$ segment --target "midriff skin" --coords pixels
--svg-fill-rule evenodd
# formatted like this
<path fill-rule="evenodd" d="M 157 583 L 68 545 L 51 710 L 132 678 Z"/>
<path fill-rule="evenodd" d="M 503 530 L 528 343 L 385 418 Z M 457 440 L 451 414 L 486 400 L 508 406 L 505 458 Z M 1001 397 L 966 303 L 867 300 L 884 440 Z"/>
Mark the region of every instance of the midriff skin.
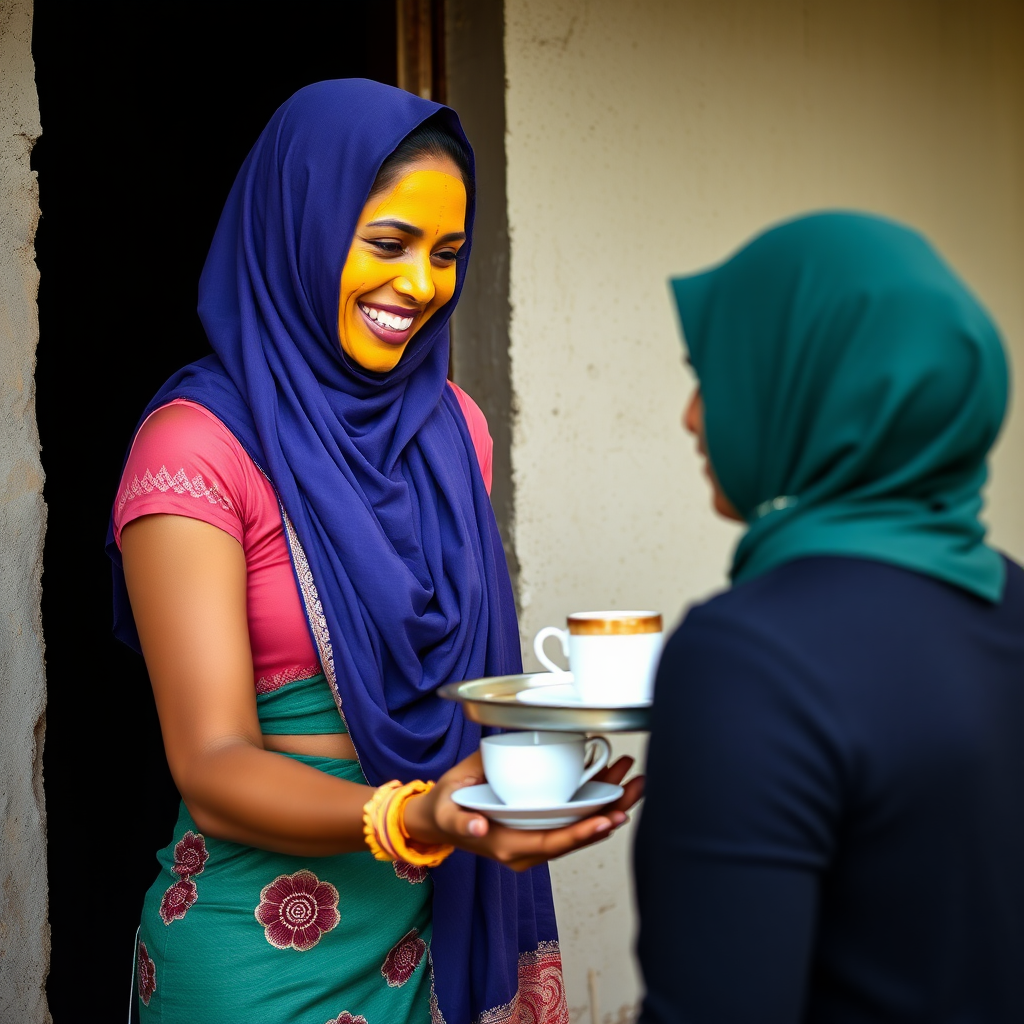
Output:
<path fill-rule="evenodd" d="M 337 734 L 291 735 L 263 735 L 263 749 L 278 752 L 299 754 L 309 756 L 319 756 L 338 759 L 356 760 L 355 748 L 348 734 L 341 733 Z"/>

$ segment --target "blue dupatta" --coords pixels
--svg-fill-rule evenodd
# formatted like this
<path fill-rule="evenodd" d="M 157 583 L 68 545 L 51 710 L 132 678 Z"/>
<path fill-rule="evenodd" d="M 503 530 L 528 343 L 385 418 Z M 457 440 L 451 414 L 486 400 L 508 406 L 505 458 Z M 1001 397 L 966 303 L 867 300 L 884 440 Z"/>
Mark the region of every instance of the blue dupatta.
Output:
<path fill-rule="evenodd" d="M 437 111 L 463 139 L 455 112 L 397 89 L 364 80 L 336 80 L 306 86 L 279 108 L 246 159 L 229 194 L 199 284 L 199 313 L 214 353 L 176 373 L 150 402 L 142 417 L 176 397 L 199 402 L 223 421 L 275 486 L 310 629 L 369 783 L 437 777 L 479 747 L 480 729 L 434 692 L 445 682 L 522 671 L 515 607 L 503 549 L 464 417 L 447 382 L 449 320 L 465 279 L 474 211 L 467 209 L 467 240 L 459 256 L 455 296 L 413 337 L 396 369 L 384 375 L 365 371 L 342 354 L 337 335 L 340 277 L 355 226 L 380 165 L 410 131 Z M 459 850 L 432 873 L 435 896 L 431 953 L 435 984 L 434 1021 L 461 1024 L 513 1020 L 520 975 L 535 981 L 557 955 L 555 924 L 547 868 L 517 873 Z M 115 634 L 139 649 L 120 560 L 111 529 L 106 547 L 114 563 Z"/>

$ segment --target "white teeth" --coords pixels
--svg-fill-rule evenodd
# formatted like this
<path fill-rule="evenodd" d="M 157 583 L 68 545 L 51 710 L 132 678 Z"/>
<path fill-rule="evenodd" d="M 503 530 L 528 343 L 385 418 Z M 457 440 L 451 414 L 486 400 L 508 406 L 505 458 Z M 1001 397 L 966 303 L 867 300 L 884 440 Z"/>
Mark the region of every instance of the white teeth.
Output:
<path fill-rule="evenodd" d="M 377 319 L 378 323 L 382 323 L 390 329 L 398 331 L 405 330 L 411 323 L 411 318 L 405 318 L 386 313 L 379 310 Z"/>
<path fill-rule="evenodd" d="M 371 307 L 363 306 L 361 307 L 369 318 L 376 321 L 379 324 L 395 331 L 403 331 L 409 328 L 413 321 L 414 317 L 400 317 Z"/>

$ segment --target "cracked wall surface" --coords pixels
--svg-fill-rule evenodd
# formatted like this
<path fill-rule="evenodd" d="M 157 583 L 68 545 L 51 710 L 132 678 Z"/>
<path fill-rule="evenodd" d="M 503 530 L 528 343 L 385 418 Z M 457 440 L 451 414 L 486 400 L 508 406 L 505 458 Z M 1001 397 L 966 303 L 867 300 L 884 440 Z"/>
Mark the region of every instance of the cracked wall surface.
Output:
<path fill-rule="evenodd" d="M 771 222 L 808 209 L 839 206 L 872 210 L 914 223 L 932 239 L 983 299 L 1003 328 L 1015 363 L 1016 395 L 1024 385 L 1024 8 L 1018 0 L 601 0 L 505 0 L 506 139 L 511 319 L 509 333 L 513 420 L 514 546 L 518 557 L 523 647 L 528 669 L 537 669 L 530 642 L 541 625 L 563 623 L 567 611 L 613 607 L 659 608 L 673 624 L 689 604 L 723 586 L 736 530 L 712 515 L 693 444 L 679 424 L 692 381 L 685 368 L 666 278 L 714 263 Z M 633 1019 L 640 986 L 631 956 L 630 833 L 625 829 L 607 842 L 552 864 L 572 1022 L 576 1024 L 622 1024 Z M 1020 560 L 1024 554 L 1024 416 L 1017 401 L 995 454 L 987 514 L 995 543 Z M 640 737 L 612 737 L 617 750 L 642 754 Z"/>
<path fill-rule="evenodd" d="M 0 365 L 0 820 L 3 830 L 0 840 L 0 1020 L 28 1024 L 50 1021 L 43 992 L 48 960 L 45 824 L 41 769 L 45 703 L 43 644 L 40 619 L 40 588 L 45 512 L 34 397 L 34 372 L 38 326 L 36 300 L 38 277 L 34 259 L 34 238 L 39 214 L 38 191 L 29 156 L 40 130 L 31 48 L 32 5 L 30 0 L 0 0 Z"/>

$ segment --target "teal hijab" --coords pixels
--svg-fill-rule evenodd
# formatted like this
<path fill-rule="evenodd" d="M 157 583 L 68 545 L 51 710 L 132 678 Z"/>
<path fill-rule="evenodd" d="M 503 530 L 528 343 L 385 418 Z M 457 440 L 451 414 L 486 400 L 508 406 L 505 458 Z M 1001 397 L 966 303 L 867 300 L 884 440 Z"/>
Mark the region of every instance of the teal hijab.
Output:
<path fill-rule="evenodd" d="M 813 555 L 838 555 L 874 559 L 914 570 L 961 587 L 994 603 L 1001 599 L 1005 573 L 1002 557 L 984 543 L 985 529 L 979 520 L 987 457 L 1005 416 L 1008 394 L 1008 366 L 998 330 L 975 297 L 922 236 L 899 224 L 874 216 L 837 212 L 804 216 L 763 233 L 722 264 L 706 272 L 672 280 L 684 336 L 703 396 L 707 450 L 722 490 L 749 525 L 734 554 L 732 581 L 743 582 L 793 559 Z"/>

